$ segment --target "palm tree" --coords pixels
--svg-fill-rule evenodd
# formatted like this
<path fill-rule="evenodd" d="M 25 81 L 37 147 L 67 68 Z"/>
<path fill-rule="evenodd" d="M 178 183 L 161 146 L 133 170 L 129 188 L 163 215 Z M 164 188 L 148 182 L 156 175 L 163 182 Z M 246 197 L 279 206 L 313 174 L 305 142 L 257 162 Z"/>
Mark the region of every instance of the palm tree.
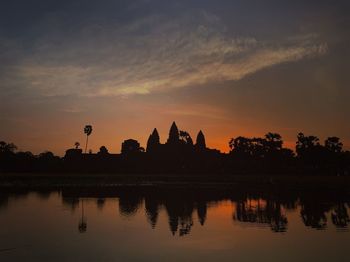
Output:
<path fill-rule="evenodd" d="M 84 132 L 87 136 L 85 150 L 85 154 L 87 150 L 88 140 L 89 135 L 92 133 L 92 126 L 90 125 L 86 125 L 84 129 Z"/>

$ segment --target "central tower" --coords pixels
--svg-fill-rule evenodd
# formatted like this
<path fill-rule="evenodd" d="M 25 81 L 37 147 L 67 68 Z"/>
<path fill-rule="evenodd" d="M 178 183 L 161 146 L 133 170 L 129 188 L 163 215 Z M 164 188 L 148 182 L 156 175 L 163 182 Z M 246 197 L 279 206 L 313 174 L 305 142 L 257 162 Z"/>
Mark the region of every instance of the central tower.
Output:
<path fill-rule="evenodd" d="M 178 144 L 180 140 L 179 135 L 179 131 L 176 125 L 175 121 L 174 121 L 171 126 L 169 133 L 169 138 L 168 136 L 167 144 Z"/>

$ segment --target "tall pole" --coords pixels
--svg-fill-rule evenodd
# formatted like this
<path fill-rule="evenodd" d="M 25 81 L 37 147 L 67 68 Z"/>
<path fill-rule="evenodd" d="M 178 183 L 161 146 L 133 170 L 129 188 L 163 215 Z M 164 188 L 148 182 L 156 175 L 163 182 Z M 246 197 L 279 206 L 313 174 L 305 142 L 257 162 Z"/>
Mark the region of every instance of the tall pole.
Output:
<path fill-rule="evenodd" d="M 88 141 L 88 134 L 87 136 L 85 149 L 85 153 L 86 155 Z"/>

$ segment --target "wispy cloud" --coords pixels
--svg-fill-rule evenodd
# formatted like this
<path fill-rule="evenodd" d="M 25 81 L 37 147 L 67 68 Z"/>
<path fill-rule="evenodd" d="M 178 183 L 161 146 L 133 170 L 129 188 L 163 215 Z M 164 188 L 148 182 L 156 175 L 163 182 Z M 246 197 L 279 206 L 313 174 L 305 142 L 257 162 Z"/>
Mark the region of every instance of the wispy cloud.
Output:
<path fill-rule="evenodd" d="M 187 105 L 180 108 L 176 105 L 168 105 L 166 109 L 165 107 L 162 111 L 162 114 L 169 115 L 176 118 L 180 116 L 181 117 L 185 117 L 202 118 L 214 120 L 227 120 L 227 121 L 231 119 L 223 109 L 204 104 L 190 104 L 192 105 Z"/>
<path fill-rule="evenodd" d="M 68 33 L 63 30 L 56 28 L 37 40 L 32 51 L 25 55 L 9 68 L 1 71 L 7 75 L 2 77 L 3 85 L 24 85 L 29 89 L 33 89 L 44 95 L 53 96 L 62 95 L 101 96 L 143 94 L 202 84 L 215 81 L 238 80 L 265 68 L 283 63 L 296 61 L 306 58 L 324 54 L 327 50 L 327 45 L 318 41 L 316 35 L 295 36 L 272 43 L 257 39 L 253 36 L 249 37 L 241 37 L 233 36 L 227 32 L 225 26 L 219 18 L 204 12 L 199 12 L 176 17 L 152 16 L 121 25 L 116 23 L 105 26 L 94 25 L 81 28 L 75 32 Z"/>

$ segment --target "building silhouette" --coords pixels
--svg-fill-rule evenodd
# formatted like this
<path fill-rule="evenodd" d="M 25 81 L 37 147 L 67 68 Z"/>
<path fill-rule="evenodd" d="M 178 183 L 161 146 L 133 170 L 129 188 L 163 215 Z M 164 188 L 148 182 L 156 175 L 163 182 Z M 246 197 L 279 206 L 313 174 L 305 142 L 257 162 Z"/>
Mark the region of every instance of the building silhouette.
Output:
<path fill-rule="evenodd" d="M 230 149 L 230 153 L 222 153 L 218 150 L 209 148 L 206 143 L 206 139 L 202 129 L 198 133 L 194 144 L 191 136 L 187 131 L 179 129 L 174 120 L 170 126 L 169 133 L 165 143 L 161 143 L 159 132 L 155 127 L 147 140 L 146 151 L 136 139 L 127 139 L 122 142 L 120 154 L 111 154 L 105 146 L 101 146 L 98 153 L 85 153 L 80 147 L 80 143 L 76 142 L 73 148 L 68 149 L 63 159 L 50 152 L 44 152 L 36 156 L 29 152 L 14 152 L 18 149 L 14 144 L 0 141 L 0 172 L 96 172 L 129 173 L 165 173 L 232 174 L 308 174 L 350 175 L 350 152 L 343 149 L 343 145 L 338 137 L 328 137 L 322 145 L 316 136 L 298 133 L 295 152 L 288 148 L 284 148 L 282 138 L 279 134 L 269 132 L 263 137 L 257 137 L 249 138 L 240 136 L 230 139 L 228 143 Z"/>

